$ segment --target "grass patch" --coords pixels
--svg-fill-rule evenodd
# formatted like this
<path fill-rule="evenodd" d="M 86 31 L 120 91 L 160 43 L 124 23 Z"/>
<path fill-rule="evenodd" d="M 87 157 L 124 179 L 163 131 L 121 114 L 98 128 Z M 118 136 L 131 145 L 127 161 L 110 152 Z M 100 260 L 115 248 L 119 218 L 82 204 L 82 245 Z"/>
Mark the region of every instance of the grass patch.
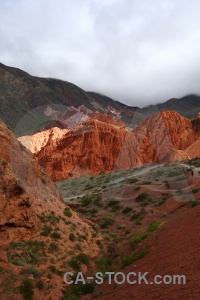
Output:
<path fill-rule="evenodd" d="M 146 248 L 142 249 L 140 251 L 133 253 L 134 254 L 130 256 L 122 259 L 122 266 L 120 267 L 124 268 L 129 265 L 138 260 L 142 258 L 148 253 L 148 249 Z"/>

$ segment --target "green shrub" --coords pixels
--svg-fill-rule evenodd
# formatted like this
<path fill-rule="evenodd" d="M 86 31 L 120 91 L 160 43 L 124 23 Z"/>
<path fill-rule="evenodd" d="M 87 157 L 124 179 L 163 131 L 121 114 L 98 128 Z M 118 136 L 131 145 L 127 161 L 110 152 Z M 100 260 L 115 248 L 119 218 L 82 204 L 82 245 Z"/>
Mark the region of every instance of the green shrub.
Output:
<path fill-rule="evenodd" d="M 101 246 L 101 241 L 99 240 L 97 240 L 96 243 L 98 246 Z"/>
<path fill-rule="evenodd" d="M 72 259 L 68 262 L 69 266 L 73 268 L 74 270 L 79 271 L 80 271 L 80 263 L 77 259 L 76 257 L 72 257 Z"/>
<path fill-rule="evenodd" d="M 113 212 L 115 212 L 119 210 L 120 209 L 120 205 L 119 204 L 114 206 L 113 206 L 111 210 Z"/>
<path fill-rule="evenodd" d="M 133 187 L 133 191 L 138 191 L 142 188 L 139 186 L 134 188 Z"/>
<path fill-rule="evenodd" d="M 86 284 L 80 283 L 82 284 L 75 284 L 71 285 L 71 288 L 74 294 L 79 296 L 83 295 L 90 294 L 94 291 L 94 283 L 84 283 Z"/>
<path fill-rule="evenodd" d="M 63 274 L 63 272 L 57 269 L 56 268 L 54 265 L 50 265 L 49 267 L 50 271 L 54 274 L 56 274 L 60 276 L 64 275 Z"/>
<path fill-rule="evenodd" d="M 62 290 L 63 296 L 64 297 L 60 299 L 65 300 L 81 300 L 81 298 L 79 296 L 75 295 L 73 295 L 69 294 L 69 292 L 67 288 L 66 290 Z"/>
<path fill-rule="evenodd" d="M 43 178 L 41 180 L 43 184 L 46 184 L 46 180 L 47 179 Z"/>
<path fill-rule="evenodd" d="M 29 279 L 24 279 L 22 284 L 19 289 L 21 294 L 23 295 L 24 299 L 28 300 L 32 300 L 33 299 L 34 291 L 34 287 L 32 283 Z"/>
<path fill-rule="evenodd" d="M 138 195 L 135 199 L 136 202 L 142 202 L 148 199 L 149 197 L 150 196 L 146 193 L 142 193 Z"/>
<path fill-rule="evenodd" d="M 139 180 L 136 178 L 129 178 L 127 181 L 128 184 L 133 184 L 137 182 Z"/>
<path fill-rule="evenodd" d="M 101 226 L 102 229 L 110 226 L 114 223 L 114 218 L 111 216 L 106 216 L 102 225 Z"/>
<path fill-rule="evenodd" d="M 57 252 L 59 250 L 59 246 L 54 242 L 51 242 L 49 246 L 49 252 Z"/>
<path fill-rule="evenodd" d="M 69 207 L 66 207 L 64 210 L 64 215 L 68 217 L 72 217 L 72 213 Z"/>
<path fill-rule="evenodd" d="M 74 240 L 76 239 L 74 233 L 70 233 L 69 235 L 69 239 L 72 241 L 76 241 Z"/>
<path fill-rule="evenodd" d="M 46 217 L 46 218 L 51 224 L 55 226 L 56 224 L 60 222 L 60 218 L 57 216 L 55 216 L 53 212 L 49 215 L 47 216 Z"/>
<path fill-rule="evenodd" d="M 43 227 L 43 231 L 39 234 L 42 236 L 49 236 L 50 232 L 51 234 L 52 229 L 53 228 L 47 225 L 44 225 Z"/>
<path fill-rule="evenodd" d="M 133 215 L 130 217 L 130 221 L 132 221 L 138 219 L 141 215 L 140 211 L 139 213 L 137 213 Z"/>
<path fill-rule="evenodd" d="M 81 200 L 81 206 L 84 207 L 88 206 L 91 202 L 92 204 L 92 200 L 88 195 L 84 195 Z"/>
<path fill-rule="evenodd" d="M 194 207 L 200 204 L 200 200 L 194 200 L 190 202 L 191 207 Z"/>
<path fill-rule="evenodd" d="M 94 214 L 98 213 L 98 209 L 94 208 L 93 208 L 89 210 L 90 214 L 94 215 Z"/>
<path fill-rule="evenodd" d="M 119 224 L 117 228 L 119 229 L 123 229 L 127 227 L 126 226 L 125 224 Z"/>
<path fill-rule="evenodd" d="M 128 228 L 125 230 L 125 234 L 129 234 L 130 233 L 132 229 L 130 228 Z"/>
<path fill-rule="evenodd" d="M 140 183 L 143 185 L 147 185 L 151 184 L 151 181 L 144 181 Z"/>
<path fill-rule="evenodd" d="M 38 280 L 40 281 L 37 281 L 36 286 L 38 289 L 42 291 L 44 288 L 44 282 L 42 280 Z"/>
<path fill-rule="evenodd" d="M 131 241 L 131 245 L 133 249 L 134 248 L 142 241 L 150 236 L 150 235 L 149 233 L 145 233 L 143 234 L 134 236 Z"/>
<path fill-rule="evenodd" d="M 87 184 L 84 189 L 85 190 L 89 190 L 93 188 L 93 186 L 89 184 Z"/>
<path fill-rule="evenodd" d="M 125 207 L 122 211 L 122 213 L 127 214 L 132 211 L 132 207 Z"/>
<path fill-rule="evenodd" d="M 199 192 L 200 188 L 195 188 L 197 189 L 193 189 L 192 192 L 194 194 Z"/>
<path fill-rule="evenodd" d="M 51 235 L 51 238 L 56 239 L 60 239 L 61 237 L 62 236 L 58 233 L 56 232 L 52 232 L 54 233 L 51 233 L 50 237 Z"/>
<path fill-rule="evenodd" d="M 87 254 L 81 253 L 77 255 L 76 258 L 78 261 L 86 265 L 87 266 L 89 266 L 90 262 L 90 258 Z"/>
<path fill-rule="evenodd" d="M 159 201 L 157 205 L 159 206 L 163 205 L 166 201 L 166 197 L 165 197 Z"/>
<path fill-rule="evenodd" d="M 26 266 L 24 270 L 23 268 L 21 272 L 22 276 L 24 274 L 32 274 L 34 277 L 35 278 L 41 277 L 42 273 L 39 269 L 33 266 Z"/>
<path fill-rule="evenodd" d="M 137 220 L 136 218 L 135 224 L 137 225 L 141 225 L 141 222 L 142 218 L 138 218 Z"/>
<path fill-rule="evenodd" d="M 158 229 L 159 229 L 160 225 L 161 227 L 162 222 L 160 221 L 156 221 L 152 222 L 148 227 L 148 230 L 146 230 L 150 233 L 152 233 Z"/>
<path fill-rule="evenodd" d="M 98 257 L 96 261 L 97 265 L 97 270 L 103 273 L 105 273 L 107 271 L 112 271 L 113 267 L 112 268 L 113 260 L 112 262 L 111 258 L 107 257 L 103 256 L 105 257 L 100 257 L 102 256 Z"/>
<path fill-rule="evenodd" d="M 134 253 L 133 255 L 126 258 L 122 258 L 122 268 L 124 268 L 129 265 L 138 260 L 142 258 L 148 253 L 148 249 L 146 248 L 144 249 L 143 249 L 139 251 Z"/>
<path fill-rule="evenodd" d="M 120 203 L 120 201 L 118 200 L 112 199 L 108 202 L 107 207 L 112 207 Z"/>
<path fill-rule="evenodd" d="M 95 205 L 101 207 L 102 205 L 101 199 L 101 195 L 99 194 L 94 194 L 93 197 L 93 201 Z"/>

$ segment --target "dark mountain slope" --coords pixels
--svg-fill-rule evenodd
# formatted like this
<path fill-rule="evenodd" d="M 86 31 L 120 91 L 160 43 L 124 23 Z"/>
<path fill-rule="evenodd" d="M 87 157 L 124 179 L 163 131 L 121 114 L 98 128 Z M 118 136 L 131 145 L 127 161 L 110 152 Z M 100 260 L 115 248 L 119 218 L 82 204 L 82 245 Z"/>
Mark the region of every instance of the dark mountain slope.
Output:
<path fill-rule="evenodd" d="M 93 92 L 87 92 L 72 83 L 56 79 L 48 78 L 40 78 L 32 76 L 22 70 L 0 64 L 0 118 L 14 131 L 17 136 L 32 134 L 43 129 L 51 128 L 57 123 L 59 127 L 71 129 L 90 118 L 94 118 L 94 112 L 104 114 L 108 114 L 114 119 L 123 121 L 127 127 L 134 127 L 144 119 L 155 114 L 160 111 L 167 110 L 172 110 L 176 111 L 184 116 L 189 117 L 196 115 L 200 110 L 200 97 L 195 95 L 189 95 L 179 99 L 171 99 L 163 103 L 142 108 L 128 106 L 103 95 Z"/>

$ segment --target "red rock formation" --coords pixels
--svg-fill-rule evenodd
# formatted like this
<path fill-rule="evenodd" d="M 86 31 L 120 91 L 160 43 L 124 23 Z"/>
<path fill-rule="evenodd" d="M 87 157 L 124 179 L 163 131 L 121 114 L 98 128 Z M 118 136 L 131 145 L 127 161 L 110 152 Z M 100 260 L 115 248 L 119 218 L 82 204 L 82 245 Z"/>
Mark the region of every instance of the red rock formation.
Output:
<path fill-rule="evenodd" d="M 104 122 L 108 124 L 114 125 L 120 127 L 125 127 L 125 124 L 121 121 L 114 120 L 110 115 L 98 113 L 93 113 L 92 116 L 93 119 L 98 120 Z"/>
<path fill-rule="evenodd" d="M 64 203 L 59 191 L 52 180 L 45 171 L 38 163 L 30 152 L 16 140 L 14 136 L 8 128 L 0 120 L 0 271 L 0 283 L 9 282 L 14 288 L 5 289 L 6 284 L 0 284 L 0 291 L 1 299 L 24 299 L 19 293 L 18 287 L 27 276 L 27 269 L 35 270 L 41 273 L 44 284 L 50 282 L 50 280 L 47 276 L 49 273 L 49 266 L 53 263 L 55 268 L 59 268 L 65 262 L 70 260 L 73 255 L 77 255 L 80 251 L 75 243 L 69 238 L 73 228 L 74 236 L 81 236 L 86 235 L 87 239 L 81 240 L 80 244 L 83 249 L 83 252 L 92 258 L 96 258 L 99 252 L 99 248 L 96 243 L 96 239 L 101 239 L 100 233 L 95 239 L 93 236 L 94 232 L 91 226 L 92 222 L 86 220 L 81 218 L 67 206 Z M 54 288 L 48 291 L 48 298 L 57 299 L 61 299 L 63 286 L 63 278 L 54 273 L 51 277 L 51 283 Z M 35 289 L 34 294 L 34 299 L 46 299 L 46 289 L 42 291 Z M 33 256 L 38 258 L 37 268 L 32 260 Z M 35 280 L 31 272 L 28 278 L 34 282 Z M 37 244 L 37 252 L 33 251 L 31 247 L 36 247 Z M 86 272 L 88 268 L 84 267 L 81 271 Z M 74 269 L 68 266 L 66 271 Z M 46 227 L 51 232 L 44 232 Z M 49 133 L 49 138 L 52 143 L 51 135 Z M 68 214 L 64 213 L 67 208 Z M 44 139 L 43 144 L 46 144 Z"/>
<path fill-rule="evenodd" d="M 111 171 L 114 165 L 125 138 L 126 130 L 117 128 L 116 127 L 96 120 L 92 120 L 84 123 L 73 130 L 66 132 L 61 138 L 56 136 L 52 140 L 47 142 L 46 146 L 39 151 L 34 153 L 35 155 L 41 165 L 46 168 L 48 172 L 52 175 L 53 179 L 58 180 L 72 176 L 77 176 L 92 173 L 97 174 L 103 171 Z M 37 143 L 38 135 L 33 136 L 33 144 Z"/>
<path fill-rule="evenodd" d="M 127 134 L 126 139 L 120 152 L 118 159 L 118 164 L 120 168 L 134 166 L 152 162 L 170 163 L 178 159 L 182 160 L 183 157 L 187 157 L 187 154 L 181 154 L 180 150 L 184 150 L 186 149 L 197 140 L 198 136 L 192 126 L 191 120 L 185 118 L 173 111 L 164 111 L 144 121 L 131 132 Z"/>
<path fill-rule="evenodd" d="M 198 132 L 193 126 L 192 121 L 184 117 L 173 111 L 164 111 L 144 121 L 131 132 L 112 124 L 107 123 L 96 120 L 90 120 L 85 122 L 73 130 L 70 131 L 57 129 L 37 134 L 32 137 L 32 143 L 30 148 L 38 160 L 41 166 L 45 167 L 54 180 L 60 180 L 68 178 L 70 176 L 77 176 L 91 173 L 96 174 L 102 172 L 108 172 L 114 169 L 124 169 L 152 162 L 170 163 L 176 160 L 183 160 L 189 158 L 191 150 L 187 152 L 187 148 L 194 144 L 198 138 Z"/>
<path fill-rule="evenodd" d="M 30 152 L 16 140 L 14 136 L 4 123 L 0 121 L 0 245 L 5 244 L 18 239 L 28 239 L 32 236 L 38 233 L 42 225 L 37 215 L 53 212 L 61 216 L 64 216 L 63 212 L 66 206 L 63 202 L 62 197 L 59 191 L 52 180 L 47 173 L 38 163 Z M 85 221 L 78 217 L 76 213 L 73 212 L 73 216 L 70 221 L 77 221 L 84 226 L 88 226 Z M 63 228 L 64 232 L 70 231 L 67 225 L 60 223 Z"/>

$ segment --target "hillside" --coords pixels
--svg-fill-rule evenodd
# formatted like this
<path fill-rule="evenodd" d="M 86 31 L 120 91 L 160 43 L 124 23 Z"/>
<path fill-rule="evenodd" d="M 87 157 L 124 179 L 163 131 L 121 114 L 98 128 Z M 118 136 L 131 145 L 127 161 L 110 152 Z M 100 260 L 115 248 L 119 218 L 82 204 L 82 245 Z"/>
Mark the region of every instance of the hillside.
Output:
<path fill-rule="evenodd" d="M 116 119 L 120 119 L 120 114 L 128 112 L 132 114 L 136 109 L 95 93 L 88 93 L 77 86 L 71 83 L 60 80 L 49 78 L 47 79 L 34 77 L 21 70 L 0 64 L 0 117 L 18 136 L 29 133 L 30 134 L 34 133 L 44 127 L 49 126 L 57 121 L 61 127 L 68 128 L 72 128 L 78 125 L 85 120 L 92 116 L 93 112 L 97 112 L 105 114 L 110 114 Z"/>
<path fill-rule="evenodd" d="M 91 260 L 96 258 L 99 252 L 99 249 L 96 243 L 96 239 L 101 238 L 92 227 L 92 222 L 81 218 L 64 203 L 61 195 L 57 188 L 44 169 L 40 167 L 29 151 L 19 143 L 4 123 L 0 121 L 0 231 L 0 294 L 1 299 L 32 299 L 32 297 L 26 298 L 28 291 L 34 294 L 34 299 L 59 299 L 62 297 L 63 283 L 63 274 L 68 270 L 75 271 L 77 264 L 84 273 L 86 273 L 95 266 Z M 28 285 L 27 289 L 20 293 L 20 286 L 26 285 L 28 280 Z M 83 264 L 79 261 L 80 254 L 88 261 Z M 21 294 L 26 293 L 24 297 Z M 72 263 L 76 260 L 76 264 Z"/>

